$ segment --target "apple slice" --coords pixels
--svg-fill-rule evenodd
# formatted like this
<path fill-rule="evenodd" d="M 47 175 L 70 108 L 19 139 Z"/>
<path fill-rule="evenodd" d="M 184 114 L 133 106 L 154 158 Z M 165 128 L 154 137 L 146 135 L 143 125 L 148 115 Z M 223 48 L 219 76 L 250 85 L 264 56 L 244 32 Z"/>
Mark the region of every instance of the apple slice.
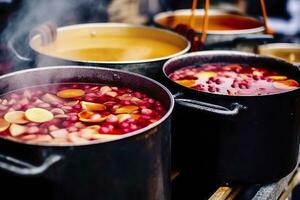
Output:
<path fill-rule="evenodd" d="M 51 121 L 54 117 L 53 113 L 45 109 L 41 108 L 33 108 L 26 110 L 25 115 L 27 119 L 33 122 L 42 123 L 46 122 Z"/>
<path fill-rule="evenodd" d="M 25 132 L 26 134 L 27 128 L 28 127 L 20 125 L 16 124 L 11 124 L 10 129 L 9 127 L 10 134 L 14 137 L 16 137 L 24 134 Z"/>
<path fill-rule="evenodd" d="M 108 86 L 102 86 L 100 89 L 100 93 L 102 94 L 106 94 L 108 92 L 112 91 L 112 88 Z"/>
<path fill-rule="evenodd" d="M 98 113 L 97 113 L 90 111 L 83 111 L 79 113 L 78 114 L 79 120 L 83 122 L 94 123 L 98 123 L 103 121 L 106 120 L 107 116 L 103 117 Z"/>
<path fill-rule="evenodd" d="M 106 110 L 106 106 L 102 104 L 98 103 L 89 102 L 83 101 L 81 101 L 81 105 L 83 109 L 90 111 L 99 111 Z"/>
<path fill-rule="evenodd" d="M 4 119 L 2 118 L 0 118 L 0 132 L 2 132 L 8 129 L 10 125 L 10 123 Z"/>
<path fill-rule="evenodd" d="M 89 141 L 85 139 L 80 137 L 78 132 L 71 132 L 73 133 L 69 133 L 67 137 L 68 141 L 69 141 L 75 144 L 83 144 L 88 142 Z"/>
<path fill-rule="evenodd" d="M 138 106 L 130 105 L 126 105 L 128 106 L 123 106 L 119 108 L 116 109 L 115 113 L 117 114 L 121 114 L 125 113 L 129 114 L 139 109 L 139 108 Z"/>
<path fill-rule="evenodd" d="M 62 103 L 63 101 L 62 99 L 57 96 L 54 95 L 49 93 L 45 93 L 47 94 L 44 94 L 41 98 L 43 101 L 51 104 L 56 103 Z"/>
<path fill-rule="evenodd" d="M 85 93 L 85 91 L 80 89 L 64 89 L 66 90 L 62 90 L 58 92 L 57 91 L 57 96 L 63 98 L 74 98 L 83 96 Z"/>
<path fill-rule="evenodd" d="M 60 129 L 52 131 L 49 133 L 52 137 L 57 138 L 67 138 L 67 136 L 69 132 L 68 133 L 67 129 Z"/>
<path fill-rule="evenodd" d="M 98 130 L 96 128 L 92 128 L 88 127 L 83 129 L 80 131 L 80 136 L 85 139 L 90 140 L 94 138 L 92 137 L 96 134 L 98 134 Z M 100 129 L 100 126 L 99 127 Z"/>
<path fill-rule="evenodd" d="M 298 87 L 299 87 L 299 83 L 297 81 L 290 79 L 282 81 L 277 81 L 273 82 L 273 86 L 278 89 L 289 90 L 294 89 Z"/>
<path fill-rule="evenodd" d="M 25 116 L 25 112 L 23 111 L 13 111 L 6 113 L 4 117 L 5 120 L 10 123 L 20 124 L 24 124 L 28 122 L 28 121 Z"/>
<path fill-rule="evenodd" d="M 196 84 L 196 80 L 190 79 L 192 80 L 176 80 L 175 82 L 183 86 L 188 87 L 192 87 Z"/>

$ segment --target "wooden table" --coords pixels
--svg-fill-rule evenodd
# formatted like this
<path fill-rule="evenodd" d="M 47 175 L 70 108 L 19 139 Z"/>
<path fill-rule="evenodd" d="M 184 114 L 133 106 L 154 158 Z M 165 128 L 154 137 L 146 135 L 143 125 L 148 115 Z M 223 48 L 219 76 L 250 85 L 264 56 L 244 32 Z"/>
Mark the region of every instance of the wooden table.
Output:
<path fill-rule="evenodd" d="M 291 173 L 290 174 L 279 181 L 270 185 L 262 186 L 251 200 L 286 200 L 289 196 L 294 188 L 299 182 L 300 184 L 300 168 L 297 168 Z M 239 186 L 234 188 L 230 187 L 221 187 L 208 199 L 211 200 L 234 200 L 235 198 L 239 193 L 243 187 L 244 186 Z"/>

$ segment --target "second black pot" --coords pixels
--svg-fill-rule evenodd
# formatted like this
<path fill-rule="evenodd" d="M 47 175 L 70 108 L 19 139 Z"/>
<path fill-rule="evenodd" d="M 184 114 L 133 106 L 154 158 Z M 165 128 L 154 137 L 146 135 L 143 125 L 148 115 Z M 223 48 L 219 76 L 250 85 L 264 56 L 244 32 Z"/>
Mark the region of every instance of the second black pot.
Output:
<path fill-rule="evenodd" d="M 193 177 L 200 173 L 209 180 L 215 178 L 224 182 L 266 183 L 278 180 L 291 172 L 296 166 L 298 157 L 300 122 L 300 89 L 277 94 L 258 96 L 230 96 L 196 91 L 179 85 L 169 80 L 170 87 L 174 92 L 178 92 L 173 120 L 173 148 L 175 165 L 185 173 L 189 174 Z M 178 69 L 195 64 L 214 63 L 236 63 L 275 70 L 300 82 L 299 68 L 286 62 L 272 58 L 259 56 L 252 54 L 229 51 L 209 51 L 189 54 L 172 59 L 165 64 L 163 69 L 166 76 Z"/>

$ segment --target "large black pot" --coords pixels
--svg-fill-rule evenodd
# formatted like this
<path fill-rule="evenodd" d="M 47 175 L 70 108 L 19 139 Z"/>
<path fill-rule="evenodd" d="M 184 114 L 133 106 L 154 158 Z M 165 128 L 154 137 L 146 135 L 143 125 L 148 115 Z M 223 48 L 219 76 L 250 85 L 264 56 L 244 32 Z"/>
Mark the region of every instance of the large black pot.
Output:
<path fill-rule="evenodd" d="M 190 47 L 189 41 L 182 36 L 176 33 L 162 29 L 151 27 L 117 23 L 103 23 L 81 24 L 74 25 L 56 28 L 54 24 L 47 22 L 37 27 L 30 32 L 29 36 L 13 36 L 8 42 L 8 46 L 15 58 L 23 64 L 26 63 L 30 66 L 81 65 L 95 66 L 116 69 L 120 69 L 137 73 L 153 78 L 158 79 L 163 65 L 167 60 L 176 56 L 181 55 L 189 51 Z M 69 58 L 62 54 L 62 52 L 68 50 L 96 48 L 119 48 L 117 40 L 108 46 L 102 46 L 95 41 L 95 38 L 107 37 L 110 36 L 114 36 L 117 38 L 121 38 L 127 36 L 134 37 L 138 40 L 144 39 L 148 39 L 178 47 L 178 51 L 175 52 L 166 56 L 158 56 L 152 59 L 140 59 L 119 61 L 115 60 L 100 61 L 92 60 L 84 60 L 81 58 Z M 49 50 L 43 51 L 40 50 L 41 45 L 47 48 L 51 45 L 54 46 L 52 54 Z M 137 49 L 129 44 L 127 49 L 131 49 L 137 53 L 140 53 L 141 49 Z M 66 37 L 68 41 L 64 40 Z M 153 51 L 157 49 L 150 49 Z"/>
<path fill-rule="evenodd" d="M 165 200 L 170 199 L 170 115 L 173 109 L 174 101 L 168 90 L 158 83 L 143 76 L 125 72 L 92 67 L 62 66 L 64 67 L 48 67 L 22 71 L 9 74 L 1 77 L 0 86 L 1 94 L 23 87 L 43 84 L 65 82 L 83 82 L 100 83 L 124 86 L 145 92 L 161 101 L 168 110 L 167 114 L 159 121 L 137 131 L 125 135 L 117 140 L 105 142 L 92 142 L 86 145 L 57 146 L 53 145 L 35 145 L 16 142 L 0 138 L 0 165 L 1 195 L 13 198 L 20 195 L 25 199 L 46 199 L 57 200 L 68 199 L 81 200 L 85 199 L 96 200 L 134 199 L 139 200 Z"/>
<path fill-rule="evenodd" d="M 192 178 L 195 178 L 195 174 L 200 173 L 209 179 L 215 178 L 224 182 L 263 183 L 275 181 L 283 177 L 289 173 L 296 167 L 298 155 L 300 123 L 300 89 L 277 94 L 257 96 L 230 96 L 196 91 L 179 85 L 169 79 L 170 88 L 175 92 L 179 92 L 176 98 L 177 105 L 174 113 L 173 140 L 174 159 L 176 166 L 186 173 L 190 173 Z M 284 61 L 268 57 L 263 57 L 252 54 L 230 51 L 208 51 L 188 54 L 172 59 L 165 64 L 163 69 L 166 76 L 178 69 L 190 65 L 208 63 L 237 63 L 276 70 L 300 82 L 300 73 L 297 67 Z"/>

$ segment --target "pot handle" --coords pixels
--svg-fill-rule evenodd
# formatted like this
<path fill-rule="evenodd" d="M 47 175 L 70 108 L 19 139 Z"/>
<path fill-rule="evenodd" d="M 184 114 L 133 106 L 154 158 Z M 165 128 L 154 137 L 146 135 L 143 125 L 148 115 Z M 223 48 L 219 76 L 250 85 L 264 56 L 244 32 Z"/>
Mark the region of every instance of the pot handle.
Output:
<path fill-rule="evenodd" d="M 23 55 L 21 55 L 21 52 L 20 54 L 15 46 L 15 43 L 16 37 L 11 37 L 13 38 L 10 38 L 7 44 L 7 46 L 11 53 L 18 59 L 25 62 L 31 62 L 34 61 L 30 58 Z"/>
<path fill-rule="evenodd" d="M 30 40 L 37 35 L 40 35 L 41 39 L 41 45 L 44 46 L 51 43 L 55 41 L 57 37 L 57 26 L 54 22 L 48 21 L 32 29 L 29 34 L 29 40 Z"/>
<path fill-rule="evenodd" d="M 246 42 L 252 43 L 253 42 L 259 43 L 268 42 L 272 42 L 274 41 L 274 37 L 273 35 L 263 34 L 255 34 L 251 35 L 244 36 L 238 37 L 237 37 L 232 41 L 236 44 Z"/>
<path fill-rule="evenodd" d="M 40 166 L 35 166 L 31 164 L 17 159 L 9 156 L 3 155 L 0 154 L 0 169 L 10 172 L 17 175 L 29 176 L 42 174 L 43 173 L 47 170 L 54 164 L 60 161 L 63 157 L 60 155 L 51 155 L 47 158 L 45 160 Z"/>
<path fill-rule="evenodd" d="M 218 105 L 213 104 L 190 99 L 180 98 L 183 94 L 182 93 L 178 93 L 174 95 L 173 94 L 176 103 L 183 106 L 195 109 L 200 111 L 207 112 L 223 116 L 235 116 L 239 114 L 241 110 L 244 110 L 248 108 L 238 103 L 232 103 L 231 105 L 232 109 L 231 110 L 225 107 Z"/>
<path fill-rule="evenodd" d="M 254 34 L 252 35 L 242 36 L 234 38 L 233 40 L 229 40 L 220 42 L 217 42 L 204 46 L 206 50 L 207 49 L 227 47 L 233 47 L 239 45 L 237 44 L 250 43 L 258 44 L 263 43 L 269 43 L 274 41 L 274 37 L 272 35 L 262 34 Z"/>

